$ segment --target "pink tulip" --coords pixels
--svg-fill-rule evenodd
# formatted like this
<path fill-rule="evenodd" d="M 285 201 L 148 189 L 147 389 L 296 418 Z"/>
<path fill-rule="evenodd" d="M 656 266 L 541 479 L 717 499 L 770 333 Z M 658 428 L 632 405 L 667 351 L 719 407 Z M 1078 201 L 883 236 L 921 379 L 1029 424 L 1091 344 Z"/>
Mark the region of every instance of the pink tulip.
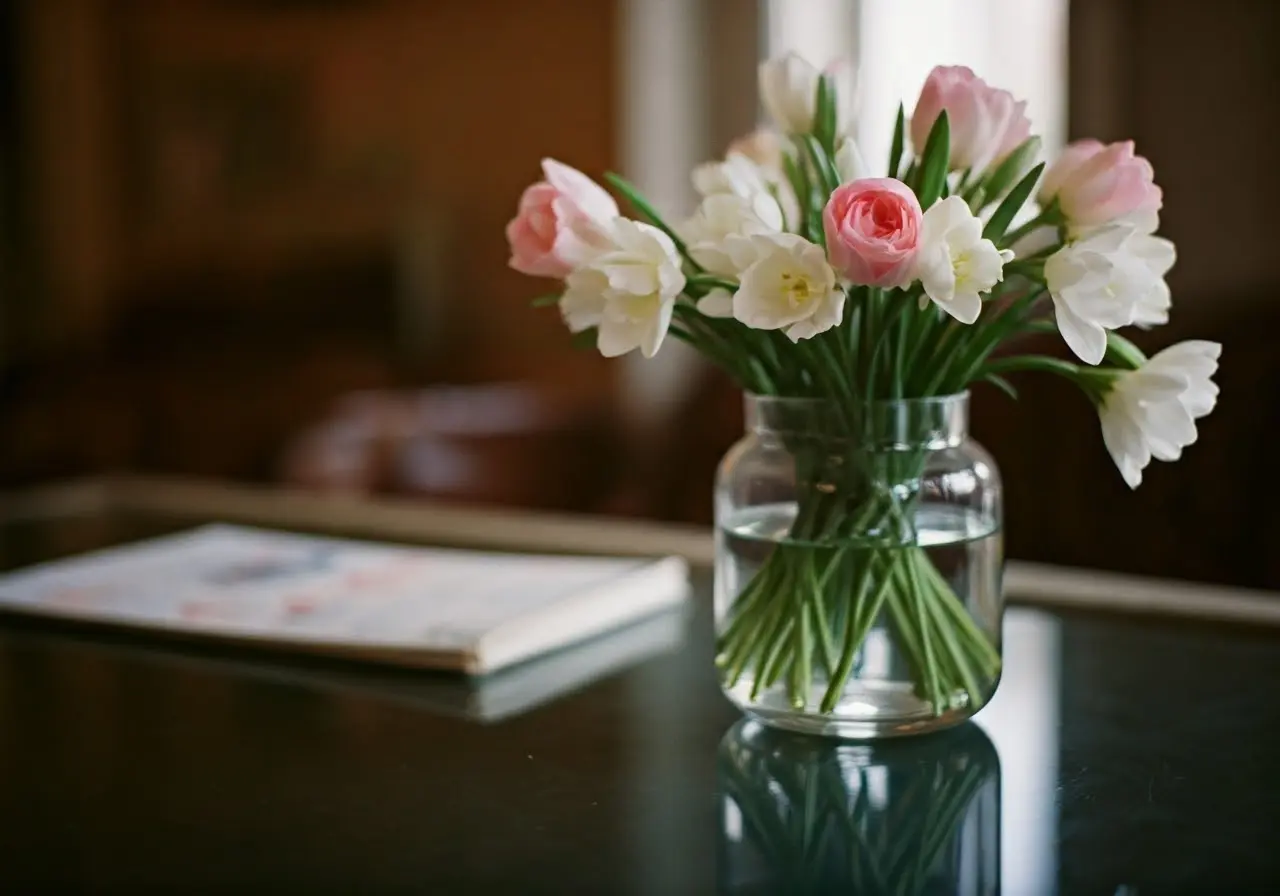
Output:
<path fill-rule="evenodd" d="M 829 259 L 833 267 L 852 283 L 884 287 L 905 286 L 913 278 L 913 265 L 920 237 L 922 211 L 916 195 L 901 181 L 890 178 L 863 178 L 841 186 L 833 192 L 823 212 L 823 221 Z"/>
<path fill-rule="evenodd" d="M 1105 148 L 1104 144 L 1094 139 L 1083 139 L 1067 145 L 1056 161 L 1046 169 L 1040 183 L 1037 198 L 1041 205 L 1047 205 L 1059 191 L 1068 178 L 1082 165 Z"/>
<path fill-rule="evenodd" d="M 609 246 L 607 234 L 610 223 L 619 213 L 615 201 L 605 190 L 578 170 L 551 159 L 543 159 L 542 167 L 546 179 L 528 187 L 521 197 L 517 216 L 507 225 L 506 232 L 512 255 L 509 264 L 513 269 L 532 276 L 563 278 Z"/>
<path fill-rule="evenodd" d="M 941 111 L 947 111 L 950 135 L 950 154 L 949 167 L 953 170 L 971 169 L 979 173 L 1001 161 L 1030 136 L 1030 124 L 1025 114 L 1026 103 L 1018 101 L 1007 91 L 991 87 L 966 66 L 937 66 L 929 73 L 911 118 L 911 139 L 917 153 L 922 152 L 930 132 Z"/>
<path fill-rule="evenodd" d="M 1162 204 L 1162 190 L 1153 183 L 1153 168 L 1147 159 L 1134 155 L 1134 142 L 1126 141 L 1105 145 L 1095 140 L 1087 140 L 1069 145 L 1056 163 L 1046 172 L 1039 194 L 1042 205 L 1056 198 L 1063 213 L 1071 225 L 1078 227 L 1096 226 L 1135 215 L 1159 211 Z"/>

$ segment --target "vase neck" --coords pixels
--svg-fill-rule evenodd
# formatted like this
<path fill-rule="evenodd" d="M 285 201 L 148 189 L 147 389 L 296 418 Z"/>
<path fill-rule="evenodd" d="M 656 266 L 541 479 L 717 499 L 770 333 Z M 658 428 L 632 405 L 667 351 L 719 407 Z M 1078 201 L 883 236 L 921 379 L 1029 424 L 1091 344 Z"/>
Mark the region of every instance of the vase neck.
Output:
<path fill-rule="evenodd" d="M 875 450 L 937 450 L 958 445 L 968 436 L 968 392 L 942 396 L 880 401 L 850 406 L 819 398 L 790 398 L 745 394 L 745 417 L 748 430 L 761 435 L 851 443 Z"/>

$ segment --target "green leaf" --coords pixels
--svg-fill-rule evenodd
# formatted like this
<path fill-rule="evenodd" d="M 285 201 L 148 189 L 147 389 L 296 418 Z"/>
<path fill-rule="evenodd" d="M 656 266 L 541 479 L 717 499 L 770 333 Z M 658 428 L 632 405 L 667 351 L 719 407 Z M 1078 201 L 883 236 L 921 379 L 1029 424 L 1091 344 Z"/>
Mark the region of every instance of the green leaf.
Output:
<path fill-rule="evenodd" d="M 1023 177 L 998 207 L 984 228 L 983 237 L 997 243 L 1004 235 L 1013 219 L 1033 191 L 1046 165 L 1042 161 Z"/>
<path fill-rule="evenodd" d="M 592 327 L 571 335 L 571 344 L 576 349 L 582 350 L 595 348 L 597 344 L 597 328 Z"/>
<path fill-rule="evenodd" d="M 994 199 L 1000 196 L 1024 173 L 1039 154 L 1041 147 L 1041 138 L 1033 135 L 1017 147 L 995 170 L 991 175 L 982 182 L 982 190 L 987 198 Z"/>
<path fill-rule="evenodd" d="M 530 304 L 532 308 L 538 308 L 547 307 L 558 304 L 561 298 L 561 294 L 548 294 L 533 299 Z"/>
<path fill-rule="evenodd" d="M 969 205 L 971 210 L 976 214 L 985 205 L 987 198 L 986 188 L 981 184 L 977 184 L 966 191 L 964 197 Z"/>
<path fill-rule="evenodd" d="M 898 172 L 904 150 L 905 138 L 905 114 L 903 104 L 900 102 L 894 130 L 890 156 L 888 176 L 894 178 L 898 177 Z"/>
<path fill-rule="evenodd" d="M 1078 383 L 1082 375 L 1088 372 L 1082 367 L 1055 357 L 1042 355 L 1021 355 L 1002 358 L 986 362 L 978 374 L 984 378 L 993 374 L 998 374 L 1010 371 L 1033 371 L 1051 373 Z"/>
<path fill-rule="evenodd" d="M 1144 353 L 1134 344 L 1126 338 L 1113 331 L 1107 331 L 1107 344 L 1106 359 L 1127 369 L 1138 369 L 1146 363 L 1147 359 Z"/>
<path fill-rule="evenodd" d="M 949 125 L 947 113 L 944 109 L 939 115 L 931 130 L 921 157 L 916 191 L 921 207 L 927 211 L 942 194 L 945 185 L 949 162 L 950 142 Z"/>
<path fill-rule="evenodd" d="M 675 232 L 652 207 L 636 187 L 624 178 L 612 172 L 606 172 L 605 177 L 606 181 L 616 188 L 640 214 L 652 224 L 668 235 L 672 240 L 680 254 L 688 258 L 687 247 Z"/>
<path fill-rule="evenodd" d="M 813 241 L 815 237 L 810 226 L 811 222 L 812 194 L 809 178 L 805 166 L 798 164 L 795 158 L 789 154 L 783 153 L 783 167 L 800 207 L 800 220 L 795 223 L 795 229 L 798 234 Z"/>
<path fill-rule="evenodd" d="M 837 125 L 836 118 L 836 95 L 835 88 L 829 77 L 824 74 L 819 77 L 816 89 L 815 112 L 812 136 L 829 152 L 833 152 Z"/>
<path fill-rule="evenodd" d="M 1018 400 L 1018 393 L 1015 387 L 1004 377 L 994 373 L 989 373 L 983 377 L 983 381 L 987 382 L 995 386 L 1002 392 L 1014 401 Z"/>
<path fill-rule="evenodd" d="M 797 138 L 804 150 L 811 166 L 818 178 L 818 185 L 823 195 L 827 198 L 840 184 L 839 175 L 831 158 L 819 139 L 810 134 Z"/>

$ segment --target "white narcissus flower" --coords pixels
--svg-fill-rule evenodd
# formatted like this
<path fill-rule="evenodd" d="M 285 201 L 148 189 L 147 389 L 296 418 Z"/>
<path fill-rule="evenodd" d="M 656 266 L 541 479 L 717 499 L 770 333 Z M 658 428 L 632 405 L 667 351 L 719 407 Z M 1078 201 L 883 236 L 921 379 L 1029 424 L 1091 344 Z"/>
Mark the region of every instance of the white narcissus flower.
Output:
<path fill-rule="evenodd" d="M 658 350 L 669 328 L 676 296 L 684 289 L 686 279 L 681 270 L 681 259 L 672 240 L 659 229 L 647 224 L 620 218 L 613 223 L 612 236 L 617 246 L 568 276 L 560 304 L 561 313 L 570 329 L 578 333 L 593 326 L 598 328 L 597 347 L 607 357 L 619 356 L 637 348 L 647 357 L 652 357 Z"/>
<path fill-rule="evenodd" d="M 1144 259 L 1135 254 L 1129 241 L 1133 234 L 1132 226 L 1117 225 L 1099 228 L 1085 237 L 1058 250 L 1046 261 L 1044 273 L 1053 304 L 1057 325 L 1066 343 L 1079 358 L 1089 364 L 1098 364 L 1106 354 L 1106 330 L 1119 328 L 1133 323 L 1140 303 L 1157 285 L 1159 278 Z"/>
<path fill-rule="evenodd" d="M 725 194 L 734 195 L 748 199 L 760 194 L 769 194 L 772 181 L 770 172 L 746 155 L 738 152 L 730 152 L 723 161 L 706 162 L 696 167 L 692 174 L 692 181 L 696 191 L 703 197 Z"/>
<path fill-rule="evenodd" d="M 1142 472 L 1152 458 L 1164 461 L 1178 460 L 1183 448 L 1195 442 L 1198 435 L 1195 422 L 1209 413 L 1215 406 L 1219 390 L 1211 378 L 1218 368 L 1221 344 L 1207 341 L 1188 341 L 1173 345 L 1156 354 L 1137 370 L 1119 373 L 1098 407 L 1104 443 L 1130 489 L 1137 488 L 1142 480 Z"/>
<path fill-rule="evenodd" d="M 836 91 L 836 134 L 848 133 L 853 114 L 853 101 L 856 88 L 852 70 L 846 63 L 837 63 L 822 72 L 797 54 L 792 52 L 782 56 L 767 60 L 760 65 L 758 74 L 759 92 L 766 110 L 779 127 L 790 134 L 809 133 L 813 130 L 818 82 L 824 73 L 830 78 Z"/>
<path fill-rule="evenodd" d="M 989 291 L 1003 279 L 1003 266 L 1014 257 L 1010 250 L 998 250 L 992 241 L 982 237 L 983 224 L 960 196 L 952 196 L 936 203 L 923 215 L 920 248 L 917 255 L 915 276 L 920 279 L 926 296 L 951 316 L 965 324 L 973 324 L 981 310 L 981 293 Z"/>
<path fill-rule="evenodd" d="M 783 329 L 792 342 L 811 337 L 839 324 L 842 318 L 845 295 L 837 283 L 835 272 L 828 262 L 823 248 L 794 234 L 780 233 L 749 237 L 758 258 L 742 275 L 740 287 L 732 299 L 733 316 L 749 327 L 768 330 Z"/>
<path fill-rule="evenodd" d="M 733 238 L 779 232 L 784 228 L 782 212 L 776 200 L 767 193 L 758 193 L 749 198 L 728 194 L 712 195 L 703 200 L 696 213 L 680 229 L 680 234 L 687 244 L 691 257 L 710 273 L 720 276 L 736 278 L 755 258 L 749 241 Z"/>
<path fill-rule="evenodd" d="M 1177 260 L 1175 245 L 1168 239 L 1154 235 L 1159 225 L 1158 213 L 1148 211 L 1133 214 L 1117 220 L 1114 225 L 1129 227 L 1132 232 L 1125 242 L 1125 250 L 1144 263 L 1155 279 L 1148 292 L 1140 298 L 1134 310 L 1133 324 L 1143 328 L 1147 328 L 1168 323 L 1171 304 L 1171 293 L 1164 278 Z M 1076 235 L 1083 238 L 1102 228 L 1080 228 Z"/>
<path fill-rule="evenodd" d="M 762 195 L 772 198 L 779 206 L 786 221 L 796 222 L 799 218 L 799 206 L 781 165 L 782 151 L 778 149 L 776 165 L 740 150 L 741 141 L 737 141 L 724 160 L 705 163 L 694 168 L 692 179 L 696 191 L 703 197 L 728 194 L 751 200 Z"/>

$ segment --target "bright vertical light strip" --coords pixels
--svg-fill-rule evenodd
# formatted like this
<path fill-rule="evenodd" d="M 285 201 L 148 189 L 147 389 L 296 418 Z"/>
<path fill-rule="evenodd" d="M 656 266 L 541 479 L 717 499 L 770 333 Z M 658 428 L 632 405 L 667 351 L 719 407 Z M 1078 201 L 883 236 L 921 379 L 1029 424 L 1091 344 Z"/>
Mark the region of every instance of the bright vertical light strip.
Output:
<path fill-rule="evenodd" d="M 693 167 L 707 157 L 708 127 L 705 107 L 707 88 L 702 59 L 702 0 L 626 0 L 619 4 L 618 47 L 621 64 L 617 127 L 620 168 L 672 222 L 682 220 L 692 209 L 696 198 L 689 178 Z M 678 406 L 695 374 L 698 359 L 694 350 L 670 337 L 662 345 L 662 363 L 654 363 L 634 351 L 620 360 L 622 414 L 637 439 L 666 425 L 672 408 Z"/>
<path fill-rule="evenodd" d="M 816 66 L 823 67 L 838 59 L 851 59 L 855 56 L 857 40 L 857 3 L 850 0 L 764 0 L 765 24 L 764 55 L 768 58 L 794 51 Z"/>
<path fill-rule="evenodd" d="M 862 98 L 858 120 L 858 135 L 863 154 L 876 170 L 886 167 L 898 103 L 903 101 L 908 118 L 929 70 L 937 64 L 965 64 L 993 85 L 1010 90 L 1017 98 L 1027 100 L 1033 131 L 1042 137 L 1047 154 L 1056 153 L 1065 139 L 1067 0 L 862 0 L 857 25 Z"/>
<path fill-rule="evenodd" d="M 1056 794 L 1058 779 L 1060 705 L 1060 628 L 1057 618 L 1037 610 L 1016 610 L 1007 614 L 1003 633 L 1004 673 L 995 697 L 977 716 L 977 721 L 996 746 L 1001 766 L 1001 888 L 1005 893 L 1051 894 L 1057 890 L 1057 831 Z"/>

